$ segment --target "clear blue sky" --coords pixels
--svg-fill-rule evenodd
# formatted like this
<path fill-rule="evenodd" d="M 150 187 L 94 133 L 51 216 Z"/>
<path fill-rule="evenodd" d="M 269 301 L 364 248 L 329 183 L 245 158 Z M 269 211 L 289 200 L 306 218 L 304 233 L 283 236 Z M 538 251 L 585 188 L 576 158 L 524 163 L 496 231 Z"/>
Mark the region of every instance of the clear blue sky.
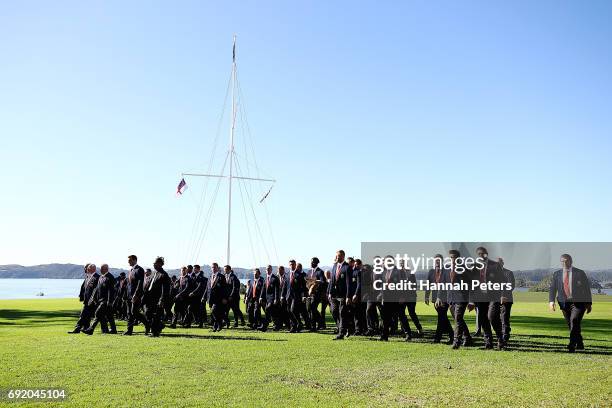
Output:
<path fill-rule="evenodd" d="M 280 262 L 293 257 L 305 263 L 315 254 L 328 265 L 338 247 L 358 256 L 361 241 L 448 240 L 519 241 L 612 240 L 612 159 L 612 3 L 608 1 L 426 2 L 157 2 L 39 2 L 3 2 L 0 6 L 0 128 L 0 263 L 95 262 L 124 267 L 126 254 L 139 253 L 142 264 L 150 264 L 154 255 L 165 255 L 171 268 L 187 261 L 183 243 L 190 232 L 199 180 L 190 181 L 191 195 L 177 199 L 173 193 L 182 171 L 205 169 L 216 130 L 231 65 L 231 36 L 237 32 L 240 79 L 260 167 L 279 180 L 268 201 Z M 218 212 L 211 243 L 196 261 L 203 263 L 224 259 L 223 212 Z M 233 265 L 250 267 L 253 260 L 237 220 Z"/>

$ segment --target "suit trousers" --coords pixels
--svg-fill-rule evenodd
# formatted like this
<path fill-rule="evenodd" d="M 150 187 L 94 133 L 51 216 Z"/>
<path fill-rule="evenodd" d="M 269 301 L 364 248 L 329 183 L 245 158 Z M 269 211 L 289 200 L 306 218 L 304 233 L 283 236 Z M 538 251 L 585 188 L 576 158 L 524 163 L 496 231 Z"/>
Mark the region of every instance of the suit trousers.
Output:
<path fill-rule="evenodd" d="M 448 334 L 448 335 L 451 340 L 454 338 L 454 334 L 453 329 L 448 317 L 448 312 L 449 306 L 447 303 L 443 303 L 436 309 L 437 315 L 437 324 L 436 331 L 434 337 L 435 340 L 440 340 L 444 334 Z"/>
<path fill-rule="evenodd" d="M 454 336 L 455 342 L 459 342 L 463 337 L 467 338 L 471 338 L 468 327 L 464 319 L 465 312 L 468 305 L 468 302 L 459 302 L 451 304 L 451 309 L 454 321 L 455 321 Z"/>
<path fill-rule="evenodd" d="M 511 316 L 511 311 L 513 303 L 511 302 L 506 302 L 501 305 L 501 310 L 500 310 L 502 325 L 502 334 L 505 341 L 507 342 L 510 336 L 511 328 L 510 320 Z"/>
<path fill-rule="evenodd" d="M 350 305 L 346 305 L 346 300 L 343 298 L 332 298 L 330 302 L 330 309 L 336 323 L 339 333 L 346 333 L 351 329 L 352 323 L 348 320 L 352 320 L 352 314 L 350 309 Z"/>
<path fill-rule="evenodd" d="M 581 333 L 581 322 L 586 311 L 586 307 L 584 303 L 580 302 L 564 302 L 560 307 L 567 324 L 570 331 L 570 346 L 576 347 L 575 346 L 582 343 L 583 341 Z"/>
<path fill-rule="evenodd" d="M 379 302 L 367 302 L 366 310 L 367 330 L 374 333 L 379 331 L 380 327 L 379 326 L 379 319 L 378 312 Z"/>

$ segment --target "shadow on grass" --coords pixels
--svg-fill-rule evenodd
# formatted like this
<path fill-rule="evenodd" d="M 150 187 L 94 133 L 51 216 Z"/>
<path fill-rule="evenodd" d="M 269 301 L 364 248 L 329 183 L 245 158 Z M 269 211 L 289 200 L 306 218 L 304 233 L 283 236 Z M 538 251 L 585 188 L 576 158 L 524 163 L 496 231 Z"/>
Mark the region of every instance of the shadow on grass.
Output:
<path fill-rule="evenodd" d="M 25 326 L 39 326 L 58 325 L 65 324 L 66 321 L 70 321 L 78 319 L 80 311 L 70 310 L 38 311 L 34 310 L 8 309 L 2 309 L 0 312 L 0 325 Z"/>
<path fill-rule="evenodd" d="M 175 333 L 163 331 L 161 337 L 170 337 L 187 338 L 213 340 L 237 340 L 242 341 L 246 340 L 251 341 L 263 341 L 282 342 L 286 342 L 288 339 L 276 339 L 264 338 L 252 336 L 232 336 L 218 335 L 196 334 Z"/>

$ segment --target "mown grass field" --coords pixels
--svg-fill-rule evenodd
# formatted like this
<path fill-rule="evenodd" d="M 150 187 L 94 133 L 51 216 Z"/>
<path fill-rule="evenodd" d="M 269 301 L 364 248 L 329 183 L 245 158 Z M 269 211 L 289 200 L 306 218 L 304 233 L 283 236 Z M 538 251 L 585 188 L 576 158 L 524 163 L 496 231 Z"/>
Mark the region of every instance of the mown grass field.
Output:
<path fill-rule="evenodd" d="M 596 296 L 593 312 L 582 321 L 586 350 L 575 354 L 565 353 L 568 333 L 560 312 L 552 313 L 547 310 L 546 294 L 519 293 L 514 304 L 511 349 L 503 352 L 475 348 L 451 350 L 450 346 L 430 344 L 435 319 L 433 307 L 418 303 L 427 337 L 406 344 L 399 336 L 386 344 L 358 336 L 342 341 L 331 341 L 331 334 L 253 332 L 242 328 L 213 333 L 208 329 L 167 329 L 160 338 L 146 338 L 140 325 L 134 337 L 65 334 L 75 324 L 80 305 L 76 299 L 0 300 L 0 388 L 67 388 L 70 397 L 57 406 L 128 406 L 133 407 L 246 406 L 452 406 L 612 406 L 612 296 Z M 468 322 L 473 331 L 474 314 L 470 313 Z M 0 400 L 0 405 L 17 405 Z"/>

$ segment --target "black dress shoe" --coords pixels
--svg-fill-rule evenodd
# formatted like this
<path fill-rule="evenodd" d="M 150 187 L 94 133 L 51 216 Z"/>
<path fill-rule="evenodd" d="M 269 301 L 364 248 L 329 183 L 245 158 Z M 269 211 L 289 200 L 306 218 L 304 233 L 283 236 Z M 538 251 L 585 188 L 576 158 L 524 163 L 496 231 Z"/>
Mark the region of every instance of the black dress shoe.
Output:
<path fill-rule="evenodd" d="M 474 345 L 474 343 L 472 337 L 468 337 L 463 340 L 463 346 L 466 347 L 470 347 Z"/>
<path fill-rule="evenodd" d="M 406 342 L 408 342 L 412 340 L 412 336 L 409 334 L 407 335 L 406 336 L 404 340 Z"/>
<path fill-rule="evenodd" d="M 454 339 L 452 338 L 451 338 L 444 343 L 444 344 L 448 345 L 452 345 L 454 343 Z"/>
<path fill-rule="evenodd" d="M 117 334 L 119 333 L 115 330 L 112 330 L 107 333 L 109 334 Z"/>
<path fill-rule="evenodd" d="M 343 340 L 345 336 L 343 335 L 345 334 L 339 334 L 332 339 L 334 340 Z"/>
<path fill-rule="evenodd" d="M 485 349 L 493 349 L 493 345 L 490 341 L 486 341 L 484 345 Z"/>
<path fill-rule="evenodd" d="M 66 332 L 69 334 L 77 334 L 81 332 L 81 329 L 77 328 L 76 328 L 71 331 Z"/>
<path fill-rule="evenodd" d="M 92 328 L 88 328 L 83 330 L 82 329 L 82 333 L 89 335 L 93 335 L 94 330 Z"/>
<path fill-rule="evenodd" d="M 121 335 L 126 336 L 131 336 L 133 334 L 132 331 L 126 331 Z"/>
<path fill-rule="evenodd" d="M 386 336 L 380 336 L 379 341 L 388 341 L 388 337 Z"/>
<path fill-rule="evenodd" d="M 432 343 L 434 344 L 438 344 L 441 343 L 441 339 L 438 338 L 434 338 Z"/>
<path fill-rule="evenodd" d="M 455 350 L 460 348 L 460 343 L 458 342 L 453 342 L 452 346 L 452 350 L 453 349 Z"/>
<path fill-rule="evenodd" d="M 579 342 L 578 344 L 577 342 L 576 349 L 579 350 L 583 350 L 585 349 L 584 344 L 583 342 Z"/>

